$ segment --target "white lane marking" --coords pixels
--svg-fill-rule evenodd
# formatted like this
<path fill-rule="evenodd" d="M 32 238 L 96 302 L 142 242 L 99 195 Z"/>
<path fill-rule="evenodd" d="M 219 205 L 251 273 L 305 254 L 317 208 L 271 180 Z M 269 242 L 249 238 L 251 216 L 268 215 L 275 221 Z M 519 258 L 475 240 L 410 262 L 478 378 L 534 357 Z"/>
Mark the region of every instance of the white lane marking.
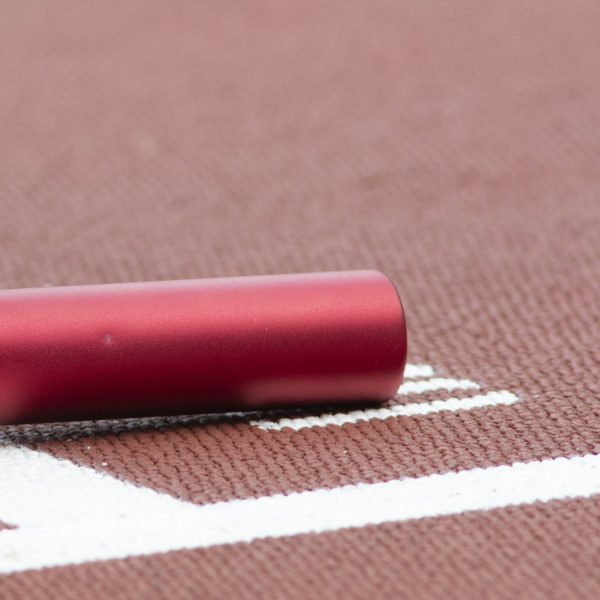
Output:
<path fill-rule="evenodd" d="M 413 379 L 419 377 L 429 377 L 433 376 L 434 372 L 433 368 L 431 366 L 422 364 L 406 364 L 404 374 L 404 379 Z"/>
<path fill-rule="evenodd" d="M 382 420 L 394 417 L 407 417 L 447 411 L 469 410 L 475 408 L 500 405 L 510 405 L 519 401 L 518 397 L 508 391 L 493 391 L 485 394 L 464 398 L 453 398 L 445 400 L 438 400 L 427 403 L 412 403 L 404 405 L 398 405 L 387 408 L 359 410 L 346 413 L 326 414 L 301 418 L 283 418 L 277 421 L 256 420 L 249 423 L 251 425 L 267 431 L 289 428 L 294 430 L 331 425 L 341 426 L 347 423 L 354 423 L 376 419 Z"/>
<path fill-rule="evenodd" d="M 419 394 L 429 391 L 445 390 L 450 391 L 458 389 L 466 390 L 471 389 L 478 389 L 481 387 L 476 383 L 466 379 L 459 380 L 450 378 L 441 378 L 439 377 L 421 381 L 407 381 L 401 384 L 397 391 L 397 395 Z"/>
<path fill-rule="evenodd" d="M 392 481 L 224 502 L 201 506 L 177 500 L 169 496 L 114 479 L 104 474 L 24 448 L 4 447 L 0 449 L 0 465 L 3 487 L 0 497 L 0 517 L 19 528 L 0 531 L 0 573 L 4 573 L 168 551 L 250 541 L 258 539 L 321 532 L 509 506 L 576 497 L 588 497 L 600 493 L 600 455 L 554 459 Z"/>

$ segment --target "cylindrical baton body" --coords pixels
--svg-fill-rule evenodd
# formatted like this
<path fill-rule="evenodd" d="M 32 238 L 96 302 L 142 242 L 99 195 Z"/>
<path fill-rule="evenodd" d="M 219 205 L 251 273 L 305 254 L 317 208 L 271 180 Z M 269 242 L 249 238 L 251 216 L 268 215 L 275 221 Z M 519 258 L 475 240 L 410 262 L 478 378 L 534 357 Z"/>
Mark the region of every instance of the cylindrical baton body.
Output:
<path fill-rule="evenodd" d="M 406 355 L 406 330 L 402 308 L 395 287 L 386 276 L 376 271 L 350 271 L 325 273 L 227 278 L 181 281 L 44 288 L 0 291 L 0 423 L 15 423 L 241 410 L 338 402 L 380 401 L 393 397 L 402 378 Z"/>

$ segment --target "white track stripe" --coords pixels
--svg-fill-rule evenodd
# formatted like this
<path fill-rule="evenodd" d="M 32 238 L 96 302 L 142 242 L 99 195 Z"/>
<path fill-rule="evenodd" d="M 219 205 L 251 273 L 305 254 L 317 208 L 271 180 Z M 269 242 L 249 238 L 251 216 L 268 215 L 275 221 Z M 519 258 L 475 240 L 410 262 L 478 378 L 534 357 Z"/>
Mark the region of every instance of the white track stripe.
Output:
<path fill-rule="evenodd" d="M 23 448 L 3 447 L 0 451 L 0 470 L 3 484 L 0 496 L 0 518 L 19 527 L 0 532 L 0 573 L 192 548 L 251 541 L 256 539 L 314 533 L 393 522 L 574 497 L 588 497 L 600 493 L 600 455 L 555 459 L 386 482 L 230 501 L 201 506 L 179 501 L 169 496 L 114 479 L 106 475 Z"/>
<path fill-rule="evenodd" d="M 418 381 L 407 381 L 401 384 L 397 391 L 397 395 L 406 395 L 423 393 L 429 391 L 445 390 L 450 391 L 458 389 L 479 389 L 480 386 L 476 383 L 466 379 L 459 380 L 450 378 L 433 378 L 428 380 Z"/>
<path fill-rule="evenodd" d="M 251 420 L 250 424 L 267 431 L 288 428 L 295 430 L 332 425 L 340 426 L 349 423 L 354 423 L 376 419 L 382 420 L 393 417 L 423 415 L 445 411 L 469 410 L 475 408 L 499 405 L 512 405 L 520 399 L 509 391 L 493 391 L 488 393 L 467 398 L 453 398 L 445 400 L 437 400 L 430 403 L 412 403 L 404 405 L 398 405 L 387 408 L 358 410 L 346 413 L 326 414 L 301 418 L 284 418 L 277 421 Z"/>
<path fill-rule="evenodd" d="M 431 366 L 422 364 L 406 364 L 404 375 L 404 379 L 413 379 L 419 377 L 428 377 L 433 376 L 434 372 L 433 368 Z"/>

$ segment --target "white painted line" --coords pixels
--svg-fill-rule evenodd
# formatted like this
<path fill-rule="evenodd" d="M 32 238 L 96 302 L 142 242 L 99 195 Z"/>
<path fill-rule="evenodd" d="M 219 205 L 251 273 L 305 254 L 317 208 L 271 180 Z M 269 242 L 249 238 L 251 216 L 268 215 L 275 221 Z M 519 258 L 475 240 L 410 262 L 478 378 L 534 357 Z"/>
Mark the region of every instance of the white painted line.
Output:
<path fill-rule="evenodd" d="M 429 377 L 433 376 L 434 372 L 433 368 L 431 366 L 422 364 L 406 364 L 404 374 L 404 379 L 412 379 L 420 377 Z"/>
<path fill-rule="evenodd" d="M 588 497 L 600 493 L 600 455 L 555 459 L 400 480 L 225 502 L 201 506 L 179 501 L 169 496 L 122 482 L 100 473 L 23 448 L 3 447 L 0 451 L 0 470 L 3 484 L 0 496 L 0 517 L 19 528 L 0 531 L 0 574 L 39 568 L 241 542 L 264 538 L 323 532 L 393 522 L 575 497 Z"/>
<path fill-rule="evenodd" d="M 509 405 L 518 402 L 518 397 L 508 391 L 493 391 L 482 395 L 478 395 L 467 398 L 453 398 L 445 400 L 438 400 L 428 403 L 412 403 L 404 405 L 398 405 L 387 408 L 359 410 L 346 413 L 326 414 L 301 418 L 284 418 L 277 421 L 267 421 L 263 420 L 251 421 L 250 425 L 269 431 L 290 428 L 294 430 L 331 425 L 341 426 L 347 423 L 356 423 L 360 421 L 368 421 L 374 419 L 384 420 L 393 417 L 407 417 L 447 411 L 469 410 L 475 408 L 502 405 Z"/>
<path fill-rule="evenodd" d="M 466 379 L 459 380 L 450 378 L 439 378 L 439 377 L 421 381 L 407 381 L 401 384 L 397 391 L 397 395 L 419 394 L 429 391 L 445 390 L 450 391 L 458 389 L 466 390 L 471 389 L 478 389 L 481 387 L 476 383 Z"/>

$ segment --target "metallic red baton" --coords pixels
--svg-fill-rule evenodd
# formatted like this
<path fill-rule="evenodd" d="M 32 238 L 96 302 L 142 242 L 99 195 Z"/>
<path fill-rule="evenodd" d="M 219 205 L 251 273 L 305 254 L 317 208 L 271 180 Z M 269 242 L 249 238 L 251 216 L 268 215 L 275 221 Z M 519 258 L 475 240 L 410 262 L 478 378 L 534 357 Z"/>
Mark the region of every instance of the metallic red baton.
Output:
<path fill-rule="evenodd" d="M 384 400 L 394 395 L 401 381 L 406 357 L 406 328 L 401 304 L 393 283 L 377 270 L 323 273 L 30 289 L 0 291 L 0 423 L 13 423 L 207 412 Z"/>

